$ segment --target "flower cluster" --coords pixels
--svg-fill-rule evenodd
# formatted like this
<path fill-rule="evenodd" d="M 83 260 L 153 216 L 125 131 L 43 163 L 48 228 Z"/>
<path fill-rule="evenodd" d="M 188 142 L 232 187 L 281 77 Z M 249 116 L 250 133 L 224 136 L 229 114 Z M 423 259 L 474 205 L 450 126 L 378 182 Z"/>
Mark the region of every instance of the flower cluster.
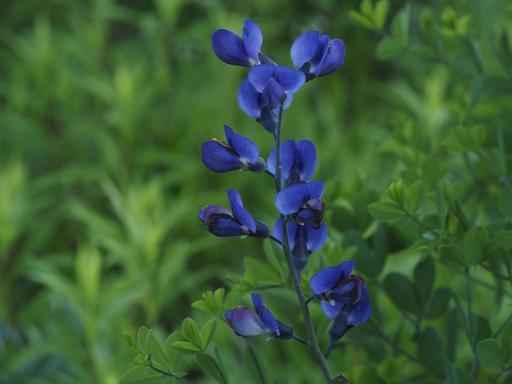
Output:
<path fill-rule="evenodd" d="M 313 180 L 317 162 L 317 154 L 314 144 L 307 140 L 280 142 L 282 113 L 291 105 L 294 94 L 308 81 L 334 72 L 344 63 L 345 49 L 343 41 L 315 31 L 305 32 L 294 41 L 291 47 L 291 58 L 295 68 L 278 65 L 262 52 L 263 36 L 257 24 L 247 19 L 244 25 L 242 36 L 222 28 L 214 32 L 212 38 L 212 48 L 216 55 L 227 64 L 250 67 L 247 76 L 240 85 L 237 98 L 239 106 L 250 118 L 254 119 L 273 135 L 276 145 L 265 160 L 260 155 L 258 147 L 252 140 L 237 133 L 228 126 L 224 126 L 226 141 L 212 139 L 203 143 L 201 150 L 203 164 L 213 172 L 225 172 L 238 170 L 265 173 L 273 177 L 276 184 L 275 206 L 279 214 L 271 232 L 266 224 L 256 220 L 244 206 L 239 193 L 234 190 L 227 190 L 231 210 L 215 205 L 209 205 L 200 210 L 198 217 L 208 231 L 217 236 L 249 236 L 263 239 L 268 237 L 277 242 L 291 261 L 288 266 L 292 276 L 300 276 L 306 266 L 311 253 L 320 250 L 327 238 L 327 228 L 323 220 L 324 206 L 322 199 L 325 183 Z M 326 316 L 333 321 L 330 331 L 331 344 L 340 338 L 351 327 L 366 321 L 371 313 L 366 286 L 362 277 L 352 274 L 354 262 L 348 261 L 315 273 L 309 282 L 314 298 L 319 301 Z M 252 293 L 254 311 L 244 307 L 235 308 L 225 313 L 225 319 L 237 335 L 245 337 L 266 334 L 276 338 L 302 340 L 295 336 L 292 327 L 276 319 L 265 306 L 262 297 L 256 293 Z"/>

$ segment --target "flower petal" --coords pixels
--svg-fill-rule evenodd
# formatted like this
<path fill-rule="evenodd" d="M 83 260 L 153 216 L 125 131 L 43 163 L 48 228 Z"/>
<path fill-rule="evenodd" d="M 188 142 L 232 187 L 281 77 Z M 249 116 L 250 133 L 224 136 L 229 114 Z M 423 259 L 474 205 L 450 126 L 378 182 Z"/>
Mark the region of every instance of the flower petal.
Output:
<path fill-rule="evenodd" d="M 270 78 L 266 86 L 262 92 L 262 98 L 263 104 L 271 109 L 274 109 L 280 106 L 281 102 L 287 97 L 284 90 L 281 86 L 274 78 Z"/>
<path fill-rule="evenodd" d="M 267 333 L 267 329 L 257 314 L 244 307 L 240 307 L 227 312 L 224 317 L 226 318 L 237 335 L 246 337 L 251 336 L 255 336 Z"/>
<path fill-rule="evenodd" d="M 294 248 L 296 240 L 296 236 L 299 226 L 298 224 L 290 222 L 286 223 L 287 231 L 287 236 L 290 249 Z M 283 241 L 282 224 L 281 219 L 278 219 L 275 223 L 272 231 L 272 235 L 278 240 L 282 242 Z"/>
<path fill-rule="evenodd" d="M 321 307 L 327 317 L 332 320 L 336 318 L 341 312 L 342 311 L 344 306 L 343 303 L 334 301 L 321 300 Z"/>
<path fill-rule="evenodd" d="M 248 80 L 244 80 L 241 85 L 237 97 L 238 103 L 241 109 L 250 117 L 256 119 L 260 117 L 261 112 L 260 101 L 259 103 L 260 94 L 254 88 Z"/>
<path fill-rule="evenodd" d="M 252 67 L 248 75 L 248 79 L 256 91 L 261 93 L 267 85 L 270 78 L 272 78 L 276 70 L 276 66 L 271 64 L 263 64 Z"/>
<path fill-rule="evenodd" d="M 295 163 L 296 153 L 296 149 L 295 144 L 293 140 L 287 140 L 281 144 L 280 148 L 281 166 L 281 181 L 284 182 L 288 177 Z M 273 148 L 268 157 L 267 162 L 267 170 L 273 175 L 275 175 L 276 161 L 276 148 Z"/>
<path fill-rule="evenodd" d="M 309 284 L 312 291 L 315 295 L 321 295 L 328 292 L 334 288 L 339 281 L 346 277 L 350 275 L 354 267 L 355 263 L 353 260 L 349 260 L 337 265 L 325 268 L 315 273 L 310 280 Z"/>
<path fill-rule="evenodd" d="M 306 181 L 312 178 L 314 174 L 316 167 L 317 163 L 317 159 L 316 150 L 314 145 L 311 141 L 305 140 L 301 140 L 296 144 L 298 154 L 298 158 L 300 163 L 300 168 L 299 172 L 301 181 Z"/>
<path fill-rule="evenodd" d="M 247 19 L 244 24 L 242 39 L 245 49 L 250 58 L 253 59 L 255 64 L 259 63 L 259 59 L 258 55 L 261 50 L 263 39 L 261 30 L 257 24 L 251 20 Z"/>
<path fill-rule="evenodd" d="M 203 163 L 207 168 L 214 172 L 225 172 L 242 169 L 244 165 L 240 159 L 234 151 L 223 143 L 214 139 L 203 143 L 201 147 L 201 155 Z"/>
<path fill-rule="evenodd" d="M 245 48 L 242 39 L 237 35 L 231 31 L 224 29 L 219 29 L 212 34 L 212 48 L 215 54 L 223 61 L 228 64 L 244 66 L 248 66 L 249 62 Z"/>
<path fill-rule="evenodd" d="M 306 184 L 297 184 L 286 188 L 280 191 L 276 196 L 275 203 L 277 208 L 281 214 L 287 215 L 292 214 L 298 211 L 301 206 L 308 200 L 307 195 L 307 189 Z"/>
<path fill-rule="evenodd" d="M 320 33 L 317 31 L 308 31 L 299 36 L 293 43 L 291 47 L 291 55 L 292 61 L 297 68 L 301 68 L 304 64 L 312 60 L 317 55 L 320 48 L 319 41 Z"/>
<path fill-rule="evenodd" d="M 256 222 L 252 215 L 244 207 L 240 195 L 237 190 L 231 189 L 227 191 L 227 193 L 233 214 L 239 222 L 250 230 L 253 235 L 256 231 Z"/>
<path fill-rule="evenodd" d="M 342 39 L 334 39 L 329 42 L 328 47 L 324 56 L 318 66 L 317 73 L 315 73 L 319 76 L 324 76 L 330 74 L 334 72 L 343 65 L 345 57 L 345 45 Z"/>
<path fill-rule="evenodd" d="M 209 232 L 216 236 L 222 237 L 226 237 L 241 236 L 245 234 L 244 230 L 238 222 L 234 218 L 221 216 L 222 217 L 214 217 L 210 216 L 210 220 L 206 223 L 206 227 Z"/>
<path fill-rule="evenodd" d="M 251 298 L 252 296 L 253 305 L 256 312 L 269 331 L 278 336 L 280 335 L 280 332 L 277 321 L 270 311 L 265 307 L 263 299 L 261 295 L 256 293 L 252 293 Z"/>
<path fill-rule="evenodd" d="M 313 181 L 311 182 L 305 183 L 307 191 L 307 200 L 312 199 L 318 198 L 319 200 L 322 196 L 324 191 L 324 183 L 320 181 Z"/>
<path fill-rule="evenodd" d="M 286 67 L 282 66 L 277 66 L 274 76 L 278 82 L 283 88 L 286 93 L 290 93 L 292 94 L 299 90 L 305 82 L 306 78 L 303 72 L 299 70 Z"/>
<path fill-rule="evenodd" d="M 326 241 L 328 233 L 326 223 L 322 223 L 318 228 L 314 228 L 313 226 L 305 224 L 306 236 L 307 240 L 306 243 L 307 251 L 314 252 L 320 249 Z"/>
<path fill-rule="evenodd" d="M 363 289 L 360 300 L 353 306 L 347 317 L 348 324 L 355 325 L 363 323 L 367 321 L 371 315 L 372 311 L 369 301 L 368 292 L 366 286 Z"/>
<path fill-rule="evenodd" d="M 224 125 L 225 134 L 228 143 L 240 156 L 245 158 L 252 164 L 257 163 L 259 159 L 259 153 L 257 145 L 251 140 L 235 132 L 228 126 Z"/>

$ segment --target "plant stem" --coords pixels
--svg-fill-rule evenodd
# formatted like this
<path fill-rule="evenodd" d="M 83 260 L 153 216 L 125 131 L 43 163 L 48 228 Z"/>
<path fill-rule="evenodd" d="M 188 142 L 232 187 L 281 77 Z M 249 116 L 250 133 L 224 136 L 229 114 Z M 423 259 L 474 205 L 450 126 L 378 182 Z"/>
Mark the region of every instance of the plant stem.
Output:
<path fill-rule="evenodd" d="M 424 366 L 424 363 L 419 359 L 410 353 L 405 350 L 398 344 L 386 336 L 379 330 L 375 330 L 375 331 L 367 329 L 364 329 L 365 332 L 381 340 L 393 348 L 397 353 L 401 354 L 406 357 L 413 362 L 414 362 L 421 366 Z"/>
<path fill-rule="evenodd" d="M 283 250 L 291 277 L 292 282 L 301 308 L 308 338 L 309 347 L 314 357 L 321 369 L 327 383 L 331 383 L 333 379 L 329 366 L 320 349 L 304 294 L 301 283 L 301 279 L 295 267 L 288 240 L 285 217 L 281 213 L 280 217 L 282 225 L 282 246 Z M 276 131 L 274 135 L 276 146 L 276 161 L 275 184 L 276 193 L 281 192 L 281 155 L 280 151 L 281 141 L 281 131 L 282 123 L 283 105 L 281 104 L 278 115 L 278 122 Z"/>
<path fill-rule="evenodd" d="M 470 277 L 469 268 L 467 267 L 465 268 L 466 280 L 467 302 L 467 313 L 468 329 L 469 327 L 471 349 L 473 354 L 473 358 L 471 368 L 471 376 L 475 379 L 478 365 L 478 362 L 474 340 L 475 335 L 474 334 L 475 330 L 475 326 L 472 311 L 472 281 Z"/>
<path fill-rule="evenodd" d="M 252 347 L 248 342 L 247 344 L 248 350 L 256 368 L 258 376 L 260 380 L 260 383 L 265 384 L 267 383 L 266 378 L 258 358 L 255 352 Z"/>

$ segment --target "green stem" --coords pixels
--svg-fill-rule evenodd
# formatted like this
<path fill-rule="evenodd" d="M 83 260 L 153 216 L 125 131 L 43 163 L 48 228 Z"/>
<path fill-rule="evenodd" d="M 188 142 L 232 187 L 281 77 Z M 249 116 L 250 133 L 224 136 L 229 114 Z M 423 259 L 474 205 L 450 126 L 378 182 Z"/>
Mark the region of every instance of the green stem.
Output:
<path fill-rule="evenodd" d="M 265 375 L 258 358 L 253 348 L 248 344 L 247 343 L 248 350 L 252 360 L 253 360 L 254 364 L 256 368 L 260 383 L 262 384 L 266 384 L 266 379 Z"/>
<path fill-rule="evenodd" d="M 398 344 L 392 340 L 390 339 L 379 330 L 371 331 L 373 330 L 364 329 L 365 332 L 377 338 L 378 338 L 387 344 L 391 347 L 398 353 L 406 357 L 413 362 L 419 365 L 424 366 L 423 362 L 419 359 L 410 353 L 405 350 Z"/>
<path fill-rule="evenodd" d="M 302 312 L 308 338 L 309 347 L 317 363 L 320 367 L 327 383 L 331 383 L 333 379 L 329 366 L 320 349 L 303 290 L 300 277 L 295 267 L 292 254 L 289 245 L 287 233 L 285 216 L 281 214 L 280 217 L 282 225 L 282 246 L 283 250 L 291 277 L 292 283 L 298 299 Z M 276 193 L 281 192 L 281 151 L 280 153 L 283 106 L 281 105 L 278 115 L 278 122 L 276 131 L 274 136 L 276 144 L 276 162 L 275 183 Z"/>
<path fill-rule="evenodd" d="M 467 267 L 465 268 L 466 280 L 467 302 L 467 318 L 470 337 L 471 342 L 470 342 L 473 355 L 472 363 L 471 368 L 471 376 L 475 379 L 478 365 L 478 361 L 476 353 L 476 349 L 474 341 L 475 335 L 474 336 L 475 330 L 475 326 L 473 317 L 472 306 L 472 281 L 470 277 L 469 268 Z"/>

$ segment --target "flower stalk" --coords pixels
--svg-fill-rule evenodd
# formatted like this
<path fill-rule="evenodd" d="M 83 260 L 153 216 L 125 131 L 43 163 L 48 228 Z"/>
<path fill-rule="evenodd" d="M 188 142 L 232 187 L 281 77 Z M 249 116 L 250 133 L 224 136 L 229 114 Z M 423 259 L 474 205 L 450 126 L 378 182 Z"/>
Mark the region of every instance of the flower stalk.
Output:
<path fill-rule="evenodd" d="M 280 214 L 283 236 L 282 245 L 293 286 L 297 296 L 302 313 L 304 322 L 306 329 L 309 347 L 324 376 L 326 383 L 331 383 L 333 379 L 331 371 L 328 363 L 321 351 L 318 342 L 304 293 L 302 287 L 300 276 L 295 267 L 292 254 L 289 245 L 286 226 L 286 220 L 283 214 Z M 281 104 L 278 114 L 278 123 L 274 137 L 276 145 L 276 168 L 275 179 L 276 193 L 280 192 L 282 187 L 281 182 L 281 155 L 280 151 L 281 147 L 282 125 L 283 105 Z"/>

